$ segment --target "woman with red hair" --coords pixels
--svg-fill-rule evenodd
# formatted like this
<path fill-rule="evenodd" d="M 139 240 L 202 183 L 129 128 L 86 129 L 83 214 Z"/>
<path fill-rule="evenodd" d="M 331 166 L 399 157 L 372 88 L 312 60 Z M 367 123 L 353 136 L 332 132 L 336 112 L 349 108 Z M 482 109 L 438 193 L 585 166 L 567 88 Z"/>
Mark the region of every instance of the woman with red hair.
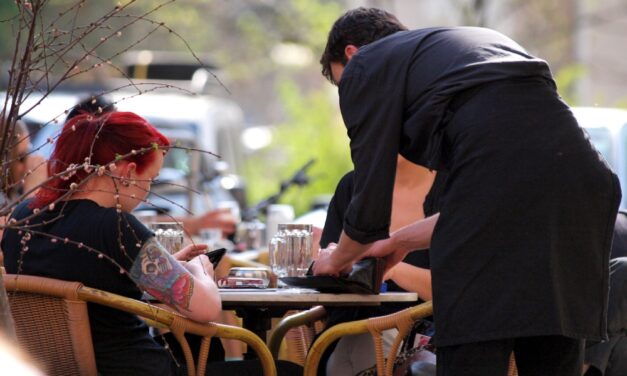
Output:
<path fill-rule="evenodd" d="M 65 124 L 48 165 L 49 178 L 33 200 L 27 200 L 18 205 L 12 215 L 10 229 L 5 231 L 2 241 L 7 272 L 42 276 L 80 282 L 89 286 L 137 299 L 146 291 L 193 320 L 212 321 L 219 317 L 221 306 L 211 264 L 204 254 L 206 245 L 192 245 L 171 256 L 155 239 L 152 233 L 130 213 L 146 196 L 163 163 L 164 154 L 169 146 L 169 141 L 144 119 L 131 112 L 110 112 L 98 116 L 87 114 L 76 116 Z M 98 371 L 102 374 L 167 375 L 180 373 L 169 353 L 149 335 L 147 326 L 136 316 L 102 306 L 88 305 L 90 321 Z"/>

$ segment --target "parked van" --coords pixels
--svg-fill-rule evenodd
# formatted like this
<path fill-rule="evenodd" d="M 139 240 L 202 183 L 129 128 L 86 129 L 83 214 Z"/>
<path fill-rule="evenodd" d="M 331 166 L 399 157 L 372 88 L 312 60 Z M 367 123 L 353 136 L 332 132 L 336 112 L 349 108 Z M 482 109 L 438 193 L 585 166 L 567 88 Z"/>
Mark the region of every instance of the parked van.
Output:
<path fill-rule="evenodd" d="M 207 151 L 220 155 L 220 159 L 209 154 L 200 152 L 189 152 L 179 149 L 173 149 L 167 156 L 159 178 L 160 184 L 155 184 L 150 201 L 159 211 L 175 215 L 183 215 L 188 210 L 196 214 L 218 207 L 220 201 L 239 201 L 228 190 L 221 187 L 218 181 L 226 163 L 230 166 L 229 170 L 234 172 L 241 162 L 239 158 L 239 135 L 243 127 L 243 112 L 234 102 L 206 95 L 191 95 L 167 92 L 161 93 L 146 93 L 139 95 L 135 93 L 119 91 L 108 96 L 120 111 L 132 111 L 145 118 L 169 138 L 171 143 L 187 148 Z M 49 138 L 56 139 L 65 120 L 66 112 L 91 94 L 84 92 L 71 92 L 57 91 L 44 98 L 41 94 L 31 94 L 19 110 L 32 135 L 32 143 L 37 152 L 48 158 L 52 152 L 53 145 L 47 142 Z M 0 93 L 0 99 L 4 98 L 5 93 Z"/>

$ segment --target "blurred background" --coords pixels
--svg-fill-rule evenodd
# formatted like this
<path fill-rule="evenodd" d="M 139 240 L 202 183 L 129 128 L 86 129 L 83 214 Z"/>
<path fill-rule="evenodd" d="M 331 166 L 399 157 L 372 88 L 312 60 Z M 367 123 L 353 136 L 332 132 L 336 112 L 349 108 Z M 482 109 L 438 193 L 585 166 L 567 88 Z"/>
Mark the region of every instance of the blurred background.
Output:
<path fill-rule="evenodd" d="M 469 25 L 490 27 L 509 35 L 535 55 L 548 60 L 557 79 L 560 93 L 571 106 L 627 108 L 627 67 L 624 50 L 627 46 L 627 0 L 390 0 L 183 0 L 175 1 L 139 0 L 127 9 L 128 16 L 111 19 L 109 29 L 103 28 L 101 35 L 141 14 L 140 20 L 97 49 L 97 56 L 108 56 L 100 66 L 56 88 L 54 94 L 24 118 L 31 128 L 41 128 L 85 96 L 124 86 L 110 95 L 120 109 L 138 112 L 150 120 L 170 137 L 185 145 L 218 153 L 223 157 L 219 163 L 209 155 L 194 156 L 184 152 L 171 155 L 162 179 L 201 186 L 201 190 L 214 192 L 209 200 L 220 201 L 238 200 L 243 211 L 284 190 L 277 201 L 293 205 L 298 216 L 317 206 L 324 207 L 341 176 L 352 168 L 346 133 L 338 108 L 337 89 L 322 78 L 318 61 L 324 47 L 328 31 L 335 19 L 347 9 L 359 6 L 376 6 L 390 11 L 411 28 L 438 26 Z M 49 0 L 45 11 L 47 17 L 59 19 L 66 28 L 96 20 L 117 4 L 117 0 L 86 1 L 78 13 L 60 14 L 76 0 Z M 0 29 L 1 90 L 6 90 L 6 67 L 15 49 L 16 26 L 10 22 L 1 22 Z M 129 78 L 136 82 L 160 82 L 168 85 L 138 96 L 128 84 Z M 214 202 L 180 191 L 169 193 L 187 198 L 189 206 L 219 206 Z M 16 12 L 12 1 L 1 1 L 0 18 L 8 21 Z M 312 158 L 312 163 L 295 179 L 290 179 Z M 97 43 L 99 35 L 95 33 L 86 39 Z M 218 198 L 225 189 L 232 197 Z M 38 100 L 35 92 L 29 100 Z M 172 89 L 169 84 L 185 90 Z"/>

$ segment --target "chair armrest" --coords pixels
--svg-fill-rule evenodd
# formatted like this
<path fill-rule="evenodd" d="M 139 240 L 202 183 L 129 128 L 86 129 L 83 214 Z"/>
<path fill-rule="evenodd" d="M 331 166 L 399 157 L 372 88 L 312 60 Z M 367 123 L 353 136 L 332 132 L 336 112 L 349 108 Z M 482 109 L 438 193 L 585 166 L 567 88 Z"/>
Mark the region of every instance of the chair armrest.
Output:
<path fill-rule="evenodd" d="M 277 325 L 271 335 L 268 346 L 275 359 L 279 358 L 278 357 L 280 346 L 286 333 L 291 329 L 302 325 L 306 325 L 322 319 L 326 316 L 326 312 L 323 306 L 317 306 L 305 311 L 300 312 L 283 318 Z"/>
<path fill-rule="evenodd" d="M 243 342 L 254 349 L 263 367 L 264 375 L 269 376 L 276 376 L 277 372 L 273 357 L 265 343 L 259 337 L 249 330 L 239 327 L 215 323 L 202 323 L 191 320 L 177 313 L 143 302 L 97 289 L 81 286 L 78 290 L 78 297 L 89 302 L 107 306 L 137 315 L 153 323 L 157 323 L 169 328 L 172 333 L 179 342 L 185 356 L 188 369 L 188 376 L 204 375 L 209 348 L 210 338 L 215 337 L 238 340 Z M 203 337 L 199 357 L 195 365 L 188 343 L 184 336 L 186 332 Z"/>
<path fill-rule="evenodd" d="M 433 311 L 432 302 L 430 301 L 385 316 L 381 316 L 374 318 L 359 320 L 338 324 L 324 331 L 317 339 L 311 347 L 308 352 L 304 368 L 304 376 L 316 376 L 321 356 L 329 345 L 345 335 L 353 335 L 357 334 L 379 332 L 394 328 L 398 328 L 398 323 L 417 320 L 431 315 Z M 380 356 L 377 356 L 377 368 L 380 375 L 383 375 L 384 364 L 381 364 Z M 399 335 L 405 335 L 399 332 Z M 375 348 L 377 342 L 375 339 Z M 391 375 L 391 366 L 389 372 Z M 388 374 L 387 369 L 385 374 Z"/>

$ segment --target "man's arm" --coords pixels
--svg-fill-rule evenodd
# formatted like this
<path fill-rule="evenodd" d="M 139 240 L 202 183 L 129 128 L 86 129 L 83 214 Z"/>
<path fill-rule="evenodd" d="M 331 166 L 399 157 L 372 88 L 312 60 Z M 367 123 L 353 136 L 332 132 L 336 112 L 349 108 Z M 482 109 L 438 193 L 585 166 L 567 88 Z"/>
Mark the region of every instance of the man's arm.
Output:
<path fill-rule="evenodd" d="M 398 230 L 392 234 L 390 238 L 365 245 L 353 240 L 343 232 L 336 249 L 324 256 L 320 257 L 313 267 L 314 275 L 339 275 L 341 271 L 346 270 L 357 260 L 364 257 L 376 257 L 385 258 L 387 270 L 402 261 L 410 251 L 425 249 L 429 248 L 434 228 L 439 218 L 439 213 L 427 218 L 417 221 Z"/>
<path fill-rule="evenodd" d="M 439 213 L 436 214 L 403 227 L 394 232 L 391 236 L 392 241 L 396 248 L 407 252 L 415 250 L 420 250 L 429 248 L 431 243 L 431 238 L 436 224 L 439 218 Z"/>
<path fill-rule="evenodd" d="M 343 271 L 349 270 L 353 263 L 360 258 L 368 249 L 370 244 L 365 245 L 353 240 L 342 231 L 338 245 L 333 251 L 323 256 L 320 256 L 313 266 L 314 275 L 330 275 L 337 276 Z"/>

